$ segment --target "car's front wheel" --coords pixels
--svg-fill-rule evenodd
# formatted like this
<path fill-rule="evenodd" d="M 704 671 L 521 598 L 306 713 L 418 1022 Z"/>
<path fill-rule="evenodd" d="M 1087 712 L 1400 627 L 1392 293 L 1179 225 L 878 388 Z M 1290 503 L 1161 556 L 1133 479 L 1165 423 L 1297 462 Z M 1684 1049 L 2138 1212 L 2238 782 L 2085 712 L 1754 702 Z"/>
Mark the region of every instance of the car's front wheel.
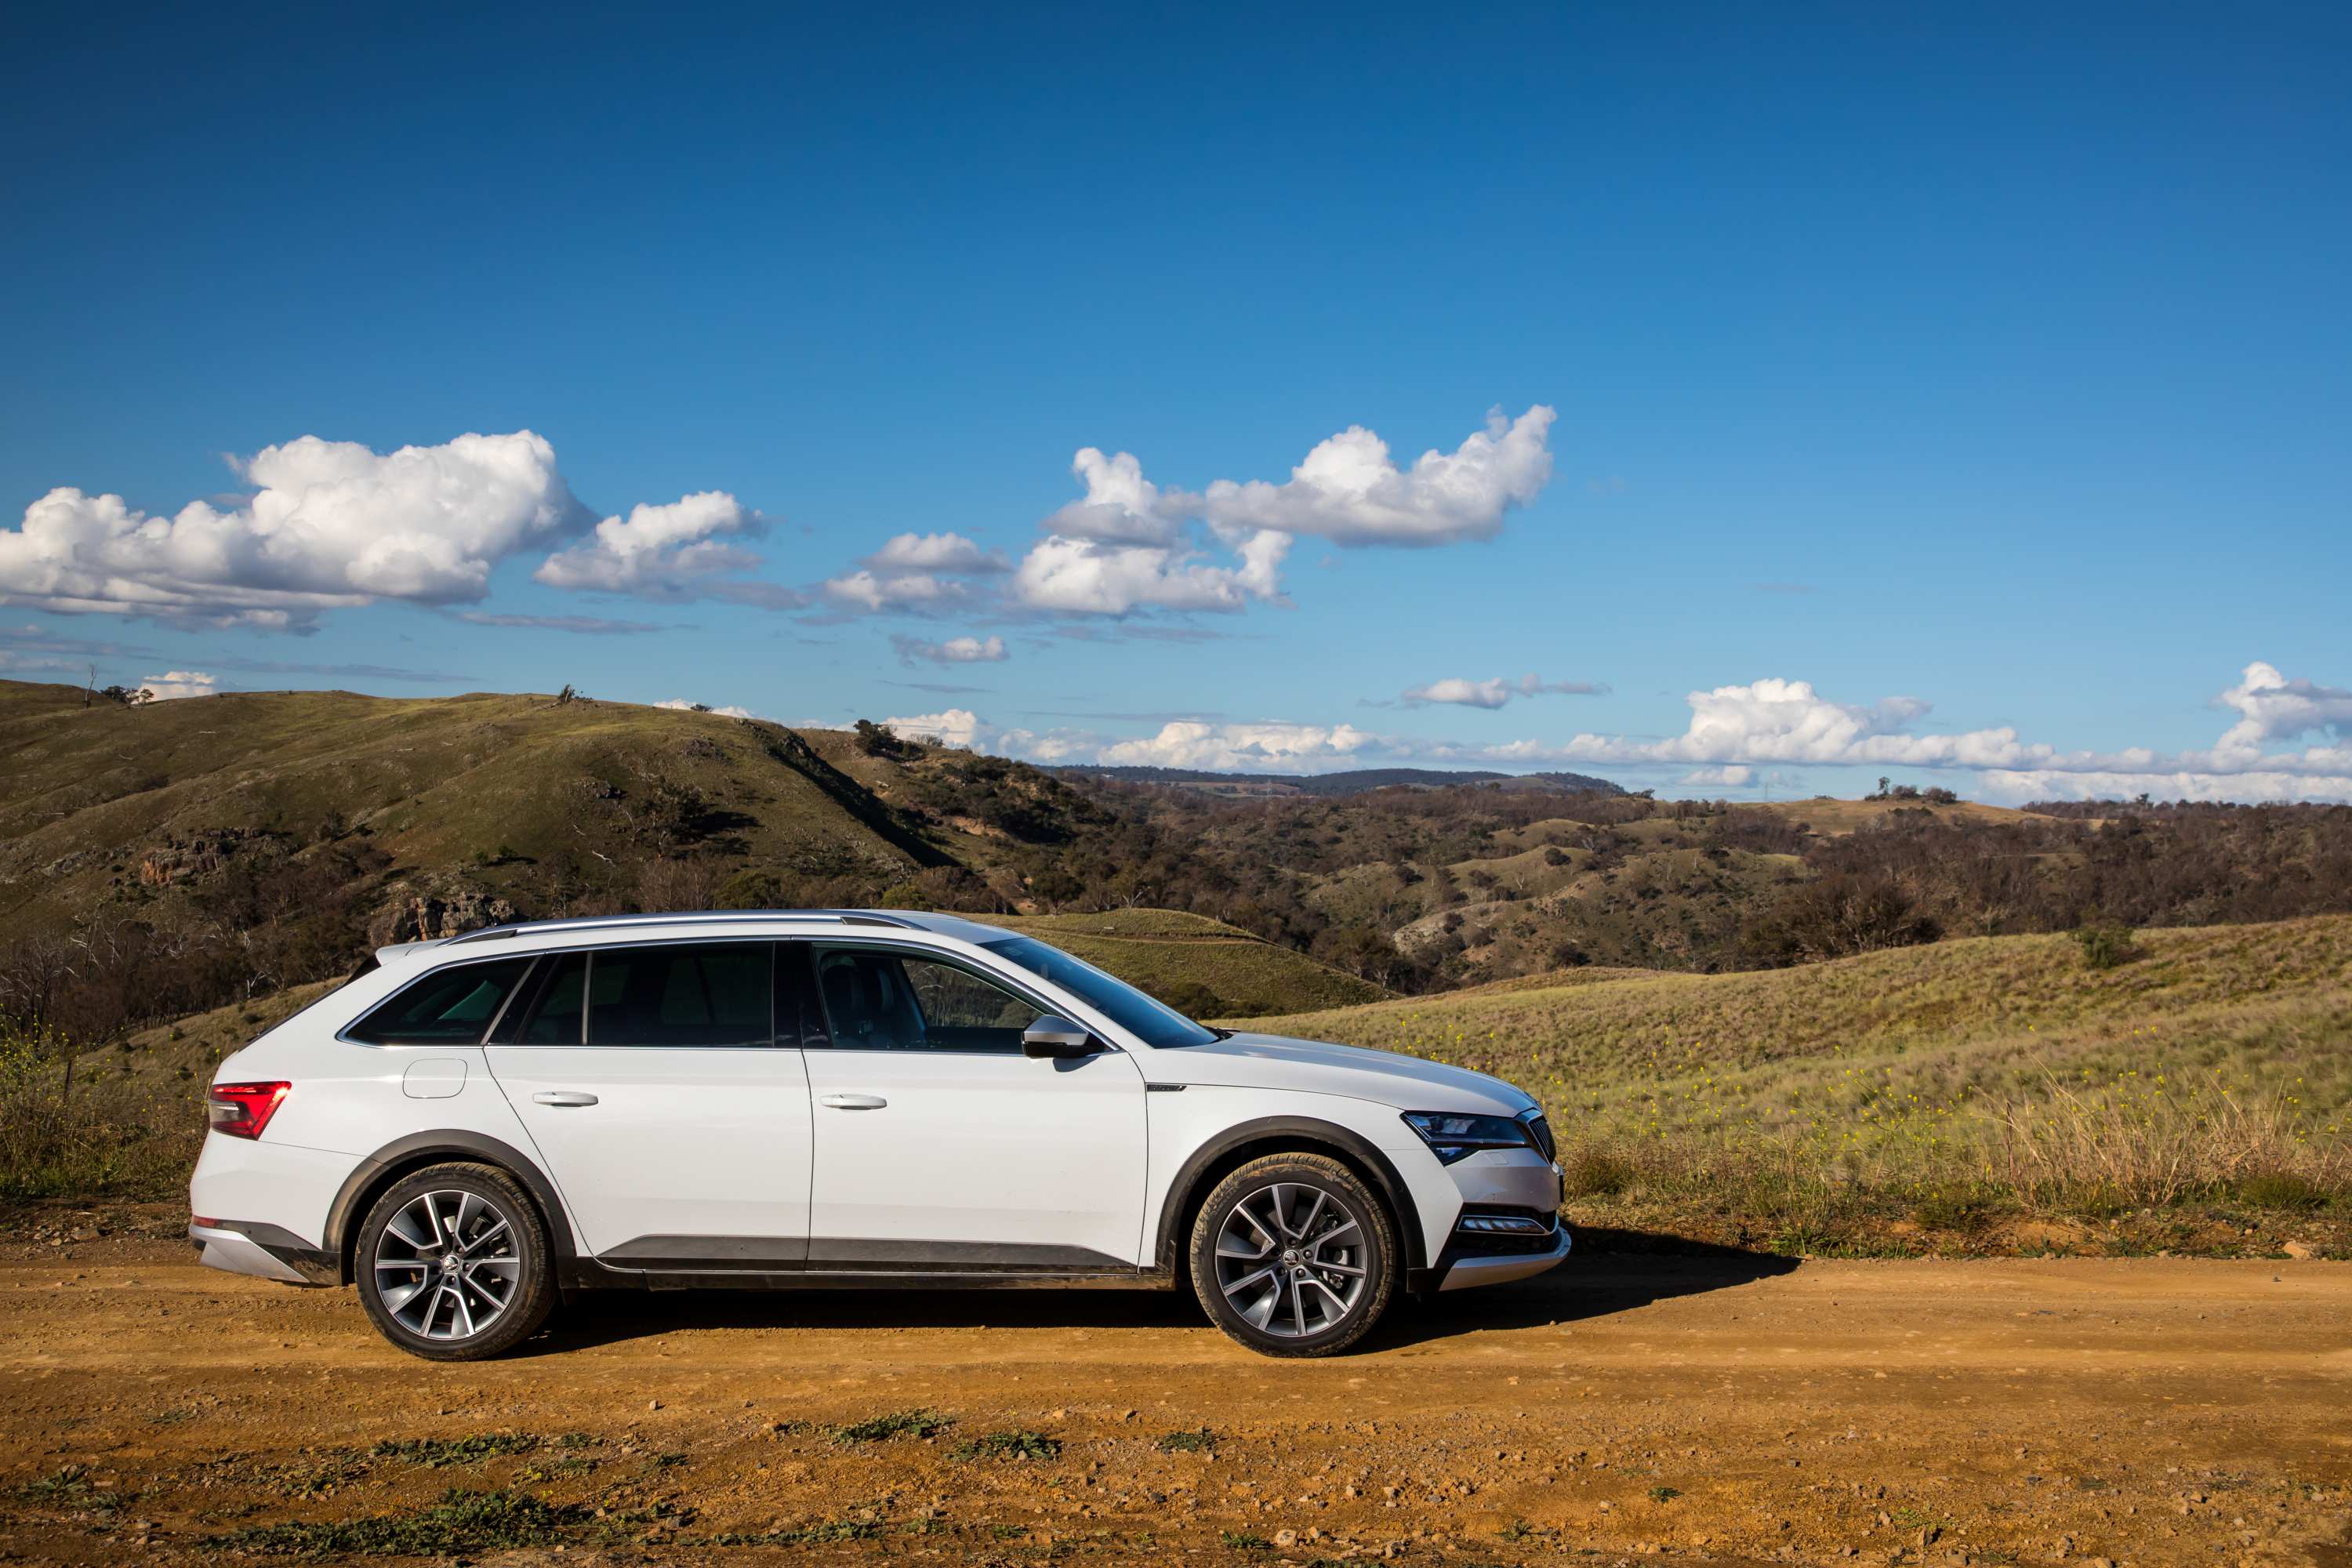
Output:
<path fill-rule="evenodd" d="M 1205 1310 L 1229 1336 L 1263 1353 L 1290 1357 L 1323 1356 L 1347 1349 L 1370 1331 L 1388 1304 L 1398 1268 L 1396 1235 L 1385 1206 L 1351 1169 L 1331 1157 L 1301 1152 L 1269 1155 L 1246 1163 L 1221 1181 L 1199 1211 L 1190 1242 L 1194 1289 Z"/>
<path fill-rule="evenodd" d="M 392 1186 L 373 1205 L 363 1222 L 354 1262 L 357 1287 L 367 1313 L 386 1340 L 413 1354 L 430 1360 L 471 1361 L 499 1355 L 538 1330 L 549 1312 L 554 1296 L 547 1235 L 535 1205 L 507 1173 L 485 1164 L 450 1163 L 413 1173 Z"/>

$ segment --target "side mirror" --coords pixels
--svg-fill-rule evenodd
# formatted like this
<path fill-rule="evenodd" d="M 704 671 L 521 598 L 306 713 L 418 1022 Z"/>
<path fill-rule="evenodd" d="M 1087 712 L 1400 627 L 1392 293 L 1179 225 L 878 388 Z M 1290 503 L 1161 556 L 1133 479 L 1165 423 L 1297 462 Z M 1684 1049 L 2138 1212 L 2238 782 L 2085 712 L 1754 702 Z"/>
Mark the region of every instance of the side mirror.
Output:
<path fill-rule="evenodd" d="M 1024 1056 L 1036 1059 L 1077 1058 L 1092 1054 L 1097 1047 L 1089 1031 L 1063 1017 L 1047 1015 L 1035 1019 L 1023 1033 Z"/>

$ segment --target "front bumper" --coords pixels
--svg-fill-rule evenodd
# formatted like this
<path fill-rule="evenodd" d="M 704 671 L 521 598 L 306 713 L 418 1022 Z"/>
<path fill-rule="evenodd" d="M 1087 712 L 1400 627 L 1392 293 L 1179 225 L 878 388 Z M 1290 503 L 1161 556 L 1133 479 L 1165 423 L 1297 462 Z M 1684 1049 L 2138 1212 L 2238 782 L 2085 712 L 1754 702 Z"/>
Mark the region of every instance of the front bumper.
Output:
<path fill-rule="evenodd" d="M 1430 1271 L 1439 1277 L 1436 1289 L 1442 1292 L 1523 1279 L 1547 1271 L 1566 1259 L 1573 1247 L 1567 1226 L 1555 1221 L 1555 1234 L 1549 1247 L 1538 1252 L 1452 1257 L 1450 1263 L 1441 1258 L 1442 1268 Z"/>

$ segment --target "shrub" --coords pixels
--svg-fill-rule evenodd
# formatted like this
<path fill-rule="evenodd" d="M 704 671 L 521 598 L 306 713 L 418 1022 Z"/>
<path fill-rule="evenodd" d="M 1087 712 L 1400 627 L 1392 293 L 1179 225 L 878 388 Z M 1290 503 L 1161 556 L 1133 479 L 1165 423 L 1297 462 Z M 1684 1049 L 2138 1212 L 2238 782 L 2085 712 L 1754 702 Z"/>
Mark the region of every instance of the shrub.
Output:
<path fill-rule="evenodd" d="M 2095 970 L 2115 969 L 2138 955 L 2132 928 L 2120 922 L 2106 921 L 2095 910 L 2085 913 L 2082 922 L 2071 934 L 2081 947 L 2086 966 Z"/>
<path fill-rule="evenodd" d="M 76 1048 L 67 1042 L 0 1022 L 0 1197 L 15 1198 L 108 1193 L 136 1196 L 159 1195 L 180 1184 L 204 1136 L 203 1110 L 185 1095 L 143 1089 L 75 1060 Z"/>
<path fill-rule="evenodd" d="M 1562 1161 L 1564 1194 L 1570 1197 L 1614 1196 L 1625 1191 L 1633 1182 L 1635 1172 L 1626 1160 L 1612 1152 L 1586 1145 L 1572 1152 Z"/>

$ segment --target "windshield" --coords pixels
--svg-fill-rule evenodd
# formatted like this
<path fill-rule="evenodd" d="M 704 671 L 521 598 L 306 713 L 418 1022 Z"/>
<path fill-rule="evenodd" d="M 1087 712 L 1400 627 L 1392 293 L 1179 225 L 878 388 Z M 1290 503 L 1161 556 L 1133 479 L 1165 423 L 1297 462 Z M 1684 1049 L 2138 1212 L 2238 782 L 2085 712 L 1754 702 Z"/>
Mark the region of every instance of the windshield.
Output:
<path fill-rule="evenodd" d="M 1220 1036 L 1121 981 L 1052 946 L 1028 937 L 1013 936 L 982 945 L 1034 974 L 1076 994 L 1150 1046 L 1161 1048 L 1205 1044 Z"/>

